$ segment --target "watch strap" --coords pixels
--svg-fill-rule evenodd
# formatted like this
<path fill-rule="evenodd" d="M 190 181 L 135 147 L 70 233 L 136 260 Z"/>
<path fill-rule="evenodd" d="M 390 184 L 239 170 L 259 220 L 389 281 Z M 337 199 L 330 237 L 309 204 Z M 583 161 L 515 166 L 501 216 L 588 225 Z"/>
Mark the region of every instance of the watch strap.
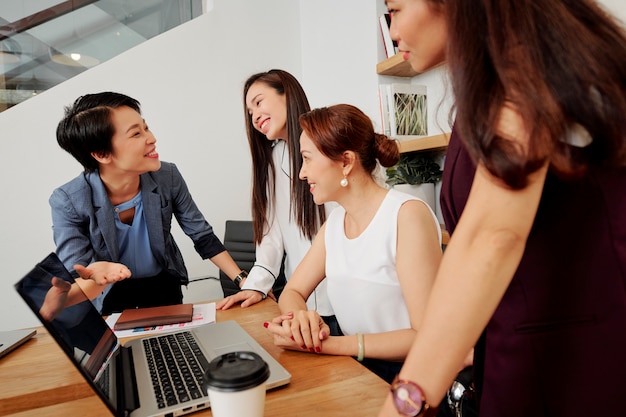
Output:
<path fill-rule="evenodd" d="M 239 274 L 234 278 L 233 282 L 234 282 L 236 286 L 240 288 L 240 285 L 244 278 L 245 279 L 248 275 L 248 274 L 245 270 L 241 270 Z"/>

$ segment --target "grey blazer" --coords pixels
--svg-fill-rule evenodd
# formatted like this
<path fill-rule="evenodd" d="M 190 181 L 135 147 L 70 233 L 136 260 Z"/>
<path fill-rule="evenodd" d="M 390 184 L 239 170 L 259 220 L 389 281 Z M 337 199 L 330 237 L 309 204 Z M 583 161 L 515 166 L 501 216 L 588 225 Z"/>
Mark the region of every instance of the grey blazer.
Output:
<path fill-rule="evenodd" d="M 73 268 L 75 264 L 87 265 L 96 261 L 106 261 L 119 262 L 119 253 L 113 208 L 98 172 L 83 173 L 69 182 L 54 190 L 49 200 L 52 212 L 53 234 L 57 254 L 68 270 L 77 276 Z M 193 241 L 196 250 L 203 259 L 210 258 L 226 250 L 223 245 L 192 199 L 182 175 L 173 163 L 162 162 L 160 170 L 141 175 L 141 192 L 151 249 L 157 261 L 163 270 L 180 279 L 182 284 L 188 284 L 188 275 L 182 255 L 171 234 L 171 222 L 174 215 L 182 229 Z"/>

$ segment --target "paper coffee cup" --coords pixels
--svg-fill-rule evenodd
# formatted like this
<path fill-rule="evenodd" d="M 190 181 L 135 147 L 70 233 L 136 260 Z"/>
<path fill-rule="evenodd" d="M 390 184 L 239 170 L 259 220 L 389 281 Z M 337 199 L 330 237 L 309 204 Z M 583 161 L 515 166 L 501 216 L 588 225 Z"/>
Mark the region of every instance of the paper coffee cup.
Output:
<path fill-rule="evenodd" d="M 204 386 L 207 391 L 213 417 L 262 417 L 264 413 L 264 408 L 266 389 L 266 382 L 270 373 L 268 364 L 255 352 L 241 351 L 224 354 L 214 359 L 210 362 L 204 377 Z"/>

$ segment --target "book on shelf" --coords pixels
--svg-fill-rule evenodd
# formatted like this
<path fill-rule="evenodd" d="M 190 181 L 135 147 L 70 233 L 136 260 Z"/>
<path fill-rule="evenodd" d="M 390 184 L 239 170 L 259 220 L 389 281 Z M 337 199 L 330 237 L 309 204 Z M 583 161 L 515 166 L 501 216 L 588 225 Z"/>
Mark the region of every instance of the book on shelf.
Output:
<path fill-rule="evenodd" d="M 387 58 L 394 56 L 398 51 L 398 47 L 397 42 L 393 40 L 390 33 L 391 17 L 390 13 L 385 13 L 379 17 L 379 21 L 383 42 L 385 49 Z"/>
<path fill-rule="evenodd" d="M 388 101 L 389 91 L 387 87 L 391 87 L 387 84 L 379 84 L 378 93 L 380 112 L 382 131 L 382 133 L 391 138 L 390 122 L 389 117 L 389 103 Z"/>
<path fill-rule="evenodd" d="M 426 136 L 428 131 L 427 120 L 427 101 L 426 86 L 422 85 L 397 83 L 379 85 L 379 95 L 383 132 L 388 136 L 400 140 L 404 140 L 420 136 Z"/>

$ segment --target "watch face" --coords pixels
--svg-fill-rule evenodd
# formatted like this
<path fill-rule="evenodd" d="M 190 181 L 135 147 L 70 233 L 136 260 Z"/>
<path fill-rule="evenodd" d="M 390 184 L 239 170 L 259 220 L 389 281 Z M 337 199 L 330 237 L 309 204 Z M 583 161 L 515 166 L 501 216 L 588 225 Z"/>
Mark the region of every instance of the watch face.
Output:
<path fill-rule="evenodd" d="M 422 390 L 418 385 L 410 381 L 398 380 L 396 379 L 392 384 L 391 389 L 395 406 L 399 413 L 406 416 L 418 416 L 424 407 L 424 396 Z"/>

